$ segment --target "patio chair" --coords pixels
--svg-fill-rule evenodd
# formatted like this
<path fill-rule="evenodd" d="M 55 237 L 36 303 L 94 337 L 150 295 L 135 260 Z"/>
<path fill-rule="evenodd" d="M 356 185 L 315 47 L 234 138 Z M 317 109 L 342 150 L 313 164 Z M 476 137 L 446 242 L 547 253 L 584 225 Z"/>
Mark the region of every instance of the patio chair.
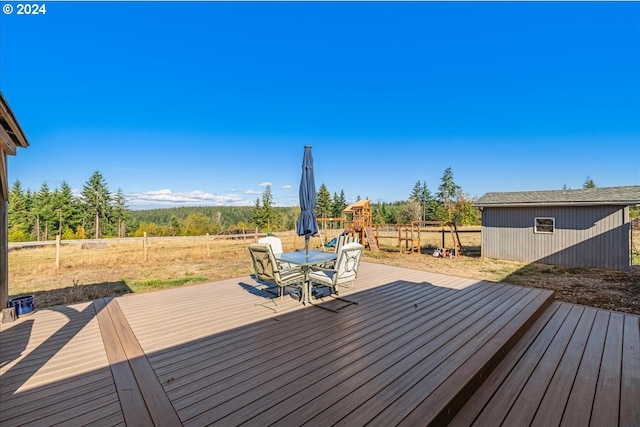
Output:
<path fill-rule="evenodd" d="M 359 243 L 359 239 L 358 236 L 345 235 L 344 233 L 337 236 L 336 244 L 336 248 L 335 252 L 337 254 L 343 245 L 351 243 Z M 322 266 L 324 268 L 334 269 L 336 264 L 337 258 L 336 261 L 329 262 Z"/>
<path fill-rule="evenodd" d="M 338 253 L 334 268 L 330 269 L 319 267 L 311 267 L 311 271 L 309 274 L 309 280 L 312 286 L 329 288 L 331 297 L 336 298 L 351 304 L 358 304 L 356 303 L 339 297 L 338 286 L 349 287 L 353 283 L 357 276 L 360 262 L 363 250 L 363 245 L 353 242 L 342 245 Z"/>
<path fill-rule="evenodd" d="M 345 234 L 338 236 L 338 238 L 336 244 L 336 254 L 340 250 L 343 245 L 351 243 L 359 243 L 359 239 L 358 236 L 344 235 Z"/>
<path fill-rule="evenodd" d="M 276 295 L 281 301 L 284 296 L 284 291 L 287 286 L 301 288 L 305 280 L 305 274 L 301 268 L 291 268 L 284 270 L 279 268 L 274 255 L 272 248 L 269 244 L 262 244 L 258 243 L 249 245 L 249 251 L 254 271 L 254 277 L 257 282 L 266 286 L 265 290 L 269 291 L 275 288 L 279 289 Z M 257 303 L 278 312 L 278 304 L 275 300 L 270 300 L 276 308 L 264 305 L 268 303 Z M 299 293 L 302 294 L 302 289 Z"/>
<path fill-rule="evenodd" d="M 257 243 L 264 244 L 269 244 L 272 248 L 274 255 L 277 255 L 283 253 L 283 251 L 282 242 L 280 238 L 275 236 L 265 236 L 267 237 L 260 238 Z"/>
<path fill-rule="evenodd" d="M 258 243 L 263 244 L 268 244 L 271 246 L 274 256 L 276 256 L 283 253 L 283 249 L 282 242 L 280 238 L 275 236 L 269 236 L 258 239 Z M 281 262 L 276 258 L 277 263 L 280 269 L 286 269 L 295 268 L 296 266 L 292 264 L 285 262 Z"/>

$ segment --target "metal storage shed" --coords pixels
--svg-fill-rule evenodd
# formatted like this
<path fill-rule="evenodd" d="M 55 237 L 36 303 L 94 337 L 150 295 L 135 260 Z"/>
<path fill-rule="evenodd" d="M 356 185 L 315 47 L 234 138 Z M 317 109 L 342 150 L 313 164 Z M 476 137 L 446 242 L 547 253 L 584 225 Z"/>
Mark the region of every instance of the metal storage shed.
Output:
<path fill-rule="evenodd" d="M 504 192 L 486 193 L 474 204 L 482 210 L 482 256 L 489 258 L 543 263 L 571 267 L 589 267 L 625 270 L 631 269 L 631 226 L 628 207 L 640 204 L 640 186 L 622 186 L 584 189 L 519 192 Z"/>

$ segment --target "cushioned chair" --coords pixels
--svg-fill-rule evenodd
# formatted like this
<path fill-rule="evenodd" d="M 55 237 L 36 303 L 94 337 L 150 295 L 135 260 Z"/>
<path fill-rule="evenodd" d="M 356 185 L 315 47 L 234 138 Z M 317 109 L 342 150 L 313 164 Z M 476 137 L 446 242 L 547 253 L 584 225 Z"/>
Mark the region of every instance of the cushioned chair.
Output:
<path fill-rule="evenodd" d="M 358 236 L 345 235 L 343 234 L 339 236 L 338 237 L 336 243 L 336 254 L 344 244 L 353 243 L 359 243 L 359 239 Z"/>
<path fill-rule="evenodd" d="M 342 233 L 336 239 L 336 248 L 335 252 L 337 254 L 343 245 L 350 243 L 359 243 L 359 239 L 358 236 L 344 235 L 346 234 Z M 337 261 L 332 261 L 322 265 L 322 268 L 334 269 Z"/>
<path fill-rule="evenodd" d="M 268 244 L 271 246 L 274 256 L 276 256 L 283 253 L 282 243 L 281 239 L 275 236 L 269 236 L 258 239 L 258 243 L 263 244 Z M 286 269 L 295 268 L 295 265 L 289 263 L 283 262 L 278 261 L 276 257 L 276 260 L 280 269 Z"/>
<path fill-rule="evenodd" d="M 363 249 L 362 245 L 358 243 L 348 243 L 343 245 L 338 252 L 335 267 L 331 269 L 315 267 L 312 267 L 309 276 L 309 280 L 314 287 L 326 287 L 330 289 L 330 296 L 335 297 L 339 296 L 337 287 L 342 286 L 349 287 L 357 277 L 358 271 Z M 338 298 L 350 304 L 355 304 L 355 302 Z"/>
<path fill-rule="evenodd" d="M 259 238 L 258 243 L 263 244 L 269 244 L 272 248 L 274 255 L 277 255 L 283 253 L 283 250 L 282 243 L 281 239 L 275 236 L 266 236 L 268 237 Z"/>
<path fill-rule="evenodd" d="M 289 286 L 299 288 L 301 288 L 305 280 L 305 275 L 301 268 L 280 269 L 276 261 L 272 248 L 269 244 L 262 244 L 258 243 L 249 245 L 249 251 L 254 271 L 254 277 L 257 282 L 266 286 L 266 290 L 277 288 L 277 295 L 281 301 L 284 295 L 285 288 Z M 258 303 L 277 312 L 279 307 L 277 301 L 273 299 L 269 302 L 274 304 L 274 308 L 266 303 Z M 301 296 L 302 290 L 299 291 Z"/>

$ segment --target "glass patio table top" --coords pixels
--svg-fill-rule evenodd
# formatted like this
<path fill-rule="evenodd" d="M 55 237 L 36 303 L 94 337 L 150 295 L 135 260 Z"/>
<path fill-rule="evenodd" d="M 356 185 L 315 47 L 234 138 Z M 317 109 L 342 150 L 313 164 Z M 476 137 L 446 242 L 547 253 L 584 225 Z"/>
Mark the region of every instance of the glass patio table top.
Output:
<path fill-rule="evenodd" d="M 332 260 L 336 260 L 337 256 L 336 253 L 313 250 L 309 250 L 307 255 L 304 250 L 297 250 L 299 251 L 286 252 L 276 255 L 276 258 L 281 261 L 291 263 L 302 266 L 310 266 L 318 264 L 323 264 Z"/>
<path fill-rule="evenodd" d="M 309 250 L 307 255 L 304 250 L 300 250 L 298 251 L 286 252 L 276 255 L 276 258 L 280 261 L 298 265 L 302 267 L 305 275 L 305 280 L 303 288 L 301 302 L 306 305 L 306 304 L 310 303 L 311 289 L 311 285 L 308 278 L 310 267 L 314 265 L 322 265 L 330 261 L 337 259 L 337 253 L 326 252 L 315 250 Z"/>

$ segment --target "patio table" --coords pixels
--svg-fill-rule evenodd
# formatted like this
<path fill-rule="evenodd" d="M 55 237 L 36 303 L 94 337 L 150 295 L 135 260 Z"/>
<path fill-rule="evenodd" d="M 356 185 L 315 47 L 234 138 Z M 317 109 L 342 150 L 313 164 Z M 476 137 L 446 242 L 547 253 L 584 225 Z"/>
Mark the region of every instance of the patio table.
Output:
<path fill-rule="evenodd" d="M 307 255 L 303 249 L 298 251 L 286 252 L 276 255 L 275 256 L 277 260 L 301 266 L 305 276 L 305 281 L 302 290 L 301 302 L 304 304 L 310 303 L 311 291 L 311 285 L 308 278 L 311 266 L 315 265 L 320 266 L 330 261 L 337 259 L 337 253 L 309 250 Z"/>

